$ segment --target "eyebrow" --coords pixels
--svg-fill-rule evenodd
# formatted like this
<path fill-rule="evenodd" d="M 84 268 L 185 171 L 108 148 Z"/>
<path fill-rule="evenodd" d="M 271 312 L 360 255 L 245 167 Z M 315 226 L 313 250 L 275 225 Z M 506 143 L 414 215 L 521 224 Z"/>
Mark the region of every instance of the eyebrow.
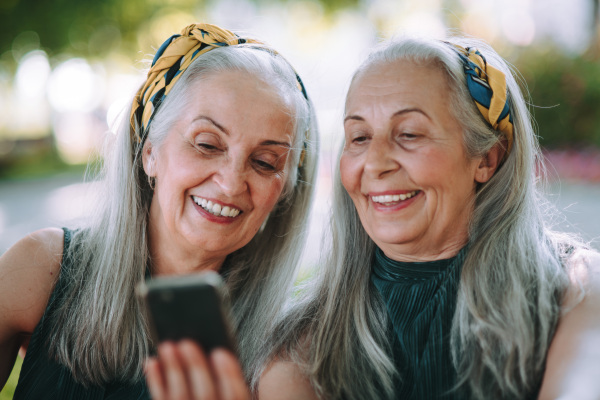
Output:
<path fill-rule="evenodd" d="M 192 123 L 197 121 L 200 120 L 204 120 L 209 122 L 227 135 L 229 136 L 230 134 L 228 130 L 220 124 L 211 118 L 207 116 L 199 116 L 193 120 L 192 119 Z"/>
<path fill-rule="evenodd" d="M 267 140 L 266 140 L 262 142 L 261 141 L 260 145 L 267 146 L 275 145 L 284 147 L 291 148 L 291 144 L 287 142 L 283 141 Z"/>
<path fill-rule="evenodd" d="M 406 109 L 403 109 L 398 111 L 394 113 L 390 119 L 399 116 L 412 112 L 416 112 L 421 114 L 424 115 L 427 119 L 431 119 L 428 114 L 419 108 L 410 108 Z M 344 125 L 348 120 L 365 121 L 365 120 L 362 116 L 352 114 L 354 115 L 349 115 L 344 118 Z"/>
<path fill-rule="evenodd" d="M 215 121 L 211 118 L 207 116 L 200 116 L 196 118 L 191 122 L 195 122 L 199 120 L 203 120 L 207 121 L 215 126 L 224 133 L 229 136 L 230 134 L 228 130 L 220 124 Z M 267 146 L 276 145 L 291 148 L 291 144 L 289 142 L 283 141 L 270 140 L 266 140 L 262 142 L 261 141 L 260 145 Z"/>

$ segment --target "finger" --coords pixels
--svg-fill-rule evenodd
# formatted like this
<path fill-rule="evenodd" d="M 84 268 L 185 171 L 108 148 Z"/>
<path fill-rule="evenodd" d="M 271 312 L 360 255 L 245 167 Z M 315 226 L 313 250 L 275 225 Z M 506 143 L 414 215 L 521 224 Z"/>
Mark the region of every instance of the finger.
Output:
<path fill-rule="evenodd" d="M 188 382 L 190 383 L 190 387 L 195 399 L 217 399 L 217 389 L 213 372 L 211 371 L 211 367 L 202 349 L 197 343 L 190 340 L 183 340 L 177 345 L 184 367 L 187 372 Z"/>
<path fill-rule="evenodd" d="M 158 346 L 159 361 L 163 372 L 168 399 L 179 400 L 190 399 L 190 394 L 188 388 L 188 384 L 185 371 L 174 344 L 170 342 L 164 342 Z"/>
<path fill-rule="evenodd" d="M 147 385 L 152 399 L 155 400 L 166 400 L 165 385 L 164 378 L 159 362 L 156 358 L 149 358 L 145 364 L 145 372 Z"/>
<path fill-rule="evenodd" d="M 217 380 L 218 390 L 221 400 L 243 400 L 250 399 L 250 395 L 239 361 L 229 351 L 222 349 L 215 349 L 210 356 L 210 361 Z"/>

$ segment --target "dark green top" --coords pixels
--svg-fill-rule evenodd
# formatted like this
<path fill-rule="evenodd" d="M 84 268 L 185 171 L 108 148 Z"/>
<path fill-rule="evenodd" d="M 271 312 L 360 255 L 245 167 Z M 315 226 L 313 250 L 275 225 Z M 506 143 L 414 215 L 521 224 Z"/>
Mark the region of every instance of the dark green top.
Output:
<path fill-rule="evenodd" d="M 146 400 L 150 398 L 144 380 L 131 384 L 115 381 L 103 386 L 85 387 L 75 381 L 71 372 L 68 368 L 51 359 L 48 354 L 47 342 L 49 323 L 65 289 L 69 283 L 69 277 L 63 272 L 71 269 L 72 258 L 67 255 L 71 238 L 71 232 L 65 228 L 63 259 L 59 279 L 51 296 L 43 317 L 34 330 L 20 374 L 19 380 L 13 400 L 40 400 L 98 400 L 102 399 L 115 400 Z"/>
<path fill-rule="evenodd" d="M 455 308 L 461 269 L 465 254 L 465 248 L 454 258 L 429 262 L 399 262 L 386 257 L 381 250 L 377 247 L 371 279 L 381 295 L 387 309 L 391 324 L 390 331 L 393 336 L 394 360 L 401 378 L 397 383 L 396 399 L 442 399 L 447 400 L 464 398 L 455 391 L 451 391 L 456 382 L 456 374 L 451 360 L 450 347 L 450 332 Z"/>

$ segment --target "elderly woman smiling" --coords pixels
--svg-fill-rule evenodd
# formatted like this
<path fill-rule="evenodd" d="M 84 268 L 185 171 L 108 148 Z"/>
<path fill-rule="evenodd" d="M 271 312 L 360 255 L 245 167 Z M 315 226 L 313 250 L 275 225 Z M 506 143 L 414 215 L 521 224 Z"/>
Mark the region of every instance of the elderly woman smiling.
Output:
<path fill-rule="evenodd" d="M 168 39 L 158 50 L 147 79 L 131 103 L 131 119 L 125 117 L 105 157 L 97 215 L 91 215 L 77 230 L 48 228 L 25 237 L 0 258 L 0 387 L 5 383 L 20 347 L 31 337 L 14 399 L 140 399 L 149 398 L 142 367 L 155 343 L 151 343 L 143 306 L 133 290 L 146 276 L 185 274 L 205 270 L 219 270 L 224 276 L 239 341 L 239 355 L 244 367 L 251 365 L 268 327 L 276 316 L 291 285 L 305 235 L 305 224 L 313 187 L 317 135 L 310 103 L 300 80 L 288 62 L 264 44 L 208 24 L 194 24 Z M 220 352 L 215 363 L 226 366 L 236 362 L 231 354 Z M 167 357 L 179 351 L 172 346 L 167 348 Z"/>
<path fill-rule="evenodd" d="M 356 72 L 347 95 L 344 123 L 345 137 L 334 194 L 332 225 L 332 253 L 316 279 L 273 335 L 270 366 L 255 374 L 261 396 L 277 392 L 286 376 L 304 390 L 309 382 L 318 397 L 353 399 L 378 398 L 419 399 L 510 399 L 555 398 L 576 392 L 569 370 L 580 374 L 581 382 L 596 386 L 589 373 L 600 364 L 599 356 L 586 355 L 586 347 L 598 340 L 600 313 L 599 257 L 575 240 L 547 228 L 543 212 L 547 208 L 537 193 L 535 170 L 541 158 L 526 103 L 506 63 L 489 47 L 480 41 L 455 38 L 449 42 L 425 39 L 406 38 L 388 43 L 376 50 Z M 569 398 L 598 398 L 598 392 L 589 394 Z"/>

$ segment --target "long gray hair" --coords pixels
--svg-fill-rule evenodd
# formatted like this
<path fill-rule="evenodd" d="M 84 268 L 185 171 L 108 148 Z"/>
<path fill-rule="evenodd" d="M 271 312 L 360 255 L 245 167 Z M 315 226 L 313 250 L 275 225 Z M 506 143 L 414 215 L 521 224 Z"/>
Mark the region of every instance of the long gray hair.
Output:
<path fill-rule="evenodd" d="M 145 272 L 150 263 L 147 236 L 148 216 L 152 193 L 141 163 L 141 151 L 131 139 L 129 119 L 123 118 L 114 142 L 108 147 L 100 175 L 100 186 L 97 213 L 89 218 L 79 230 L 74 231 L 70 247 L 65 255 L 74 262 L 65 264 L 61 273 L 69 279 L 66 293 L 62 294 L 52 321 L 49 343 L 51 354 L 68 367 L 78 381 L 87 384 L 102 384 L 113 379 L 136 380 L 142 376 L 142 364 L 152 346 L 142 305 L 134 292 L 136 285 L 144 279 Z M 282 57 L 271 52 L 243 46 L 217 48 L 199 57 L 188 68 L 159 109 L 152 123 L 147 140 L 158 147 L 177 118 L 194 82 L 224 71 L 239 71 L 248 73 L 291 101 L 294 126 L 294 141 L 289 159 L 289 179 L 277 204 L 260 230 L 249 244 L 228 257 L 223 267 L 226 271 L 226 286 L 239 342 L 239 353 L 243 366 L 247 368 L 252 362 L 268 328 L 279 311 L 292 285 L 307 231 L 307 216 L 312 197 L 318 150 L 318 134 L 312 106 L 299 89 L 295 72 Z M 299 167 L 299 159 L 303 147 L 306 155 Z"/>
<path fill-rule="evenodd" d="M 536 165 L 543 164 L 525 100 L 507 64 L 488 46 L 481 41 L 462 38 L 453 38 L 448 41 L 467 47 L 475 47 L 486 57 L 488 62 L 505 73 L 514 127 L 514 145 L 508 157 L 489 182 L 478 187 L 469 232 L 469 249 L 463 266 L 451 337 L 452 358 L 459 377 L 458 387 L 474 398 L 499 399 L 525 398 L 538 390 L 543 374 L 547 350 L 554 333 L 560 313 L 562 296 L 569 282 L 565 264 L 569 249 L 578 244 L 565 235 L 551 232 L 545 222 L 545 210 L 549 210 L 536 185 Z M 364 229 L 351 199 L 342 185 L 338 170 L 335 180 L 331 228 L 331 251 L 322 268 L 285 319 L 279 323 L 270 345 L 275 349 L 270 355 L 284 354 L 304 365 L 314 387 L 326 398 L 394 398 L 394 380 L 398 378 L 392 357 L 386 310 L 370 278 L 375 245 Z M 354 75 L 354 79 L 375 66 L 404 60 L 438 68 L 446 75 L 451 97 L 450 107 L 463 128 L 464 146 L 469 157 L 482 156 L 505 138 L 486 124 L 468 93 L 462 64 L 453 47 L 439 40 L 406 37 L 387 42 L 373 52 Z"/>

